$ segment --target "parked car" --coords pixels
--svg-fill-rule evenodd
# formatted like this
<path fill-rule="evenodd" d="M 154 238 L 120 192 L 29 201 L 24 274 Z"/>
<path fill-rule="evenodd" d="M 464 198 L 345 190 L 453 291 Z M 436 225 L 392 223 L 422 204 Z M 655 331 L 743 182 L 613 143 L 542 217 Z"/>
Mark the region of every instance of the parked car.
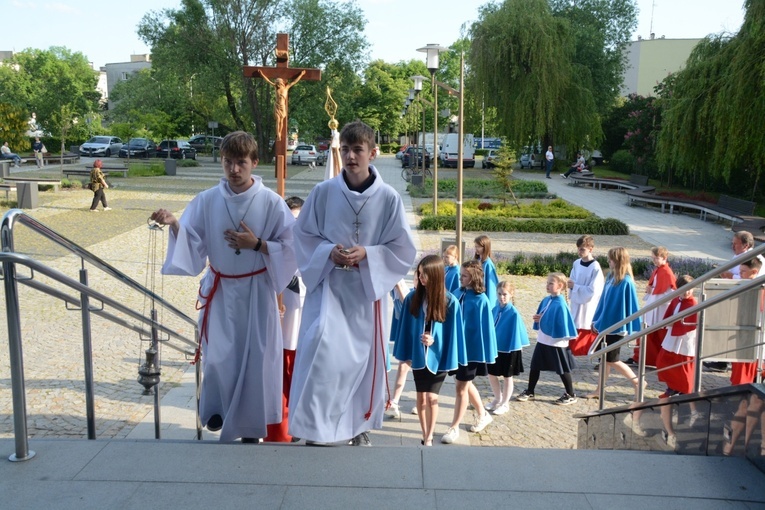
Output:
<path fill-rule="evenodd" d="M 295 150 L 296 147 L 300 144 L 298 141 L 291 138 L 287 140 L 287 150 Z"/>
<path fill-rule="evenodd" d="M 119 152 L 119 157 L 122 158 L 132 157 L 141 158 L 146 158 L 155 157 L 158 148 L 154 142 L 145 138 L 131 138 L 128 143 L 123 145 Z"/>
<path fill-rule="evenodd" d="M 188 140 L 189 145 L 190 145 L 197 151 L 211 152 L 212 148 L 215 147 L 217 151 L 220 147 L 223 139 L 222 137 L 207 135 L 195 135 Z"/>
<path fill-rule="evenodd" d="M 81 156 L 97 156 L 110 157 L 112 154 L 117 155 L 124 144 L 119 137 L 108 136 L 95 136 L 90 139 L 79 147 L 79 152 Z"/>
<path fill-rule="evenodd" d="M 420 167 L 422 166 L 422 149 L 411 146 L 409 146 L 404 153 L 402 159 L 402 168 L 410 166 L 410 161 L 416 157 L 417 166 Z M 430 156 L 426 151 L 425 156 L 425 164 L 426 168 L 430 168 Z"/>
<path fill-rule="evenodd" d="M 493 168 L 496 166 L 496 162 L 499 158 L 499 151 L 495 149 L 490 149 L 484 157 L 481 166 L 484 169 Z"/>
<path fill-rule="evenodd" d="M 186 140 L 163 140 L 158 146 L 156 154 L 157 158 L 168 158 L 168 151 L 169 153 L 169 157 L 175 159 L 196 159 L 196 151 Z"/>
<path fill-rule="evenodd" d="M 541 169 L 543 165 L 544 155 L 541 154 L 525 153 L 521 155 L 520 162 L 521 169 L 525 168 L 540 167 Z"/>
<path fill-rule="evenodd" d="M 298 145 L 294 150 L 292 154 L 291 163 L 293 165 L 300 165 L 313 163 L 317 165 L 324 165 L 326 161 L 326 156 L 324 152 L 320 151 L 313 145 Z"/>

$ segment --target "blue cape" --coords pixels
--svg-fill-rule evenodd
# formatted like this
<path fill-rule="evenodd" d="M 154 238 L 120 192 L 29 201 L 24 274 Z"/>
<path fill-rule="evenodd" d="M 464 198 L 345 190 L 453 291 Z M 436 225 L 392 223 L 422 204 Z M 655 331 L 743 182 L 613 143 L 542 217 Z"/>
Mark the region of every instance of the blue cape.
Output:
<path fill-rule="evenodd" d="M 462 305 L 462 311 L 465 328 L 465 335 L 467 348 L 468 362 L 494 363 L 498 354 L 496 336 L 492 311 L 488 298 L 485 293 L 477 294 L 471 289 L 466 290 L 461 288 L 457 296 Z"/>
<path fill-rule="evenodd" d="M 489 257 L 483 263 L 485 290 L 486 296 L 488 297 L 491 309 L 492 309 L 498 304 L 497 295 L 497 286 L 499 281 L 495 266 L 493 262 Z"/>
<path fill-rule="evenodd" d="M 547 335 L 556 340 L 578 337 L 578 332 L 564 297 L 560 295 L 554 297 L 548 295 L 541 302 L 537 310 L 537 315 L 546 309 L 540 321 L 534 323 L 533 330 L 540 330 Z"/>
<path fill-rule="evenodd" d="M 631 276 L 627 275 L 618 285 L 614 285 L 613 276 L 609 275 L 605 283 L 604 289 L 597 306 L 593 320 L 594 327 L 600 332 L 638 311 L 640 304 L 634 282 Z M 635 320 L 623 326 L 612 334 L 626 333 L 631 334 L 640 330 L 640 319 Z"/>
<path fill-rule="evenodd" d="M 424 310 L 420 310 L 416 317 L 411 314 L 410 309 L 413 293 L 409 293 L 403 304 L 401 315 L 399 319 L 397 338 L 394 348 L 394 356 L 401 361 L 411 361 L 413 370 L 426 368 L 432 373 L 454 370 L 460 365 L 467 365 L 467 358 L 462 313 L 459 303 L 452 294 L 446 292 L 447 304 L 447 314 L 445 322 L 434 322 L 431 333 L 434 338 L 434 344 L 426 349 L 420 340 L 425 328 L 425 317 Z"/>
<path fill-rule="evenodd" d="M 453 294 L 459 289 L 460 285 L 460 270 L 459 266 L 445 266 L 445 285 L 447 289 Z"/>
<path fill-rule="evenodd" d="M 512 304 L 508 303 L 504 308 L 499 304 L 494 308 L 493 313 L 497 342 L 497 351 L 506 353 L 521 350 L 522 347 L 530 345 L 527 329 L 521 318 L 520 313 Z"/>

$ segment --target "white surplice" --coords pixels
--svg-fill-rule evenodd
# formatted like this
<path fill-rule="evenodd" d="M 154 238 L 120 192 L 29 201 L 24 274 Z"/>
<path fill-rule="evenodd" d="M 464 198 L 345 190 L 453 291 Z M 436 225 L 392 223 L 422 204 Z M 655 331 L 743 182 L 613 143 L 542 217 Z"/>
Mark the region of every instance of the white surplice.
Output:
<path fill-rule="evenodd" d="M 181 216 L 178 236 L 170 234 L 167 258 L 162 270 L 164 274 L 196 276 L 204 270 L 208 262 L 215 271 L 228 276 L 244 275 L 265 268 L 265 272 L 253 276 L 238 278 L 221 278 L 208 308 L 201 308 L 199 316 L 200 334 L 206 336 L 202 341 L 203 380 L 199 415 L 204 425 L 212 415 L 219 414 L 225 419 L 219 440 L 230 441 L 241 437 L 256 438 L 266 437 L 266 425 L 281 422 L 282 352 L 282 337 L 276 295 L 288 285 L 297 268 L 293 247 L 292 228 L 295 219 L 281 197 L 263 185 L 261 177 L 253 176 L 254 184 L 241 194 L 233 194 L 224 178 L 217 187 L 203 192 L 193 199 Z M 243 248 L 238 256 L 224 241 L 224 230 L 237 228 L 241 219 L 268 247 L 269 254 Z M 217 278 L 209 267 L 200 281 L 199 306 L 205 304 Z M 206 315 L 207 327 L 202 328 Z"/>
<path fill-rule="evenodd" d="M 416 252 L 401 198 L 395 190 L 383 182 L 376 168 L 369 166 L 376 178 L 371 187 L 360 193 L 349 190 L 342 173 L 333 179 L 318 184 L 310 194 L 299 216 L 294 229 L 296 255 L 307 293 L 304 305 L 289 405 L 291 435 L 314 441 L 331 442 L 347 440 L 365 431 L 381 427 L 386 396 L 385 369 L 387 338 L 375 336 L 375 302 L 379 301 L 381 326 L 387 323 L 387 294 L 411 268 Z M 336 269 L 329 254 L 337 243 L 347 248 L 358 244 L 366 248 L 366 258 L 355 268 L 348 270 Z M 359 243 L 355 238 L 356 211 L 358 215 Z"/>

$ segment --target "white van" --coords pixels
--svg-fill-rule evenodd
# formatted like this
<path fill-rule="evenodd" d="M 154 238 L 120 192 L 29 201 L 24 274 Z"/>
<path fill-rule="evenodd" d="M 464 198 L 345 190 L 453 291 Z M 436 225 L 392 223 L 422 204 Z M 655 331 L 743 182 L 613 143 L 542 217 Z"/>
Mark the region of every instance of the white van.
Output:
<path fill-rule="evenodd" d="M 439 156 L 440 163 L 442 167 L 457 167 L 458 159 L 458 141 L 459 143 L 458 133 L 448 133 L 444 135 Z M 466 134 L 463 138 L 463 168 L 473 168 L 475 165 L 473 134 Z"/>

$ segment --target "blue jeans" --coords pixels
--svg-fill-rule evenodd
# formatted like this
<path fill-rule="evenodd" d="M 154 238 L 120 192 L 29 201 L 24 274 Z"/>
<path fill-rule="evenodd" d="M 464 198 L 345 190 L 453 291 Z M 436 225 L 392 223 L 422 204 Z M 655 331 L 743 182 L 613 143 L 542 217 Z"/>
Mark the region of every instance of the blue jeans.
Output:
<path fill-rule="evenodd" d="M 13 153 L 9 153 L 5 154 L 2 154 L 2 159 L 12 159 L 17 166 L 20 166 L 21 162 L 21 159 L 17 154 Z"/>
<path fill-rule="evenodd" d="M 552 169 L 553 163 L 553 161 L 551 160 L 546 160 L 546 177 L 549 177 Z"/>

